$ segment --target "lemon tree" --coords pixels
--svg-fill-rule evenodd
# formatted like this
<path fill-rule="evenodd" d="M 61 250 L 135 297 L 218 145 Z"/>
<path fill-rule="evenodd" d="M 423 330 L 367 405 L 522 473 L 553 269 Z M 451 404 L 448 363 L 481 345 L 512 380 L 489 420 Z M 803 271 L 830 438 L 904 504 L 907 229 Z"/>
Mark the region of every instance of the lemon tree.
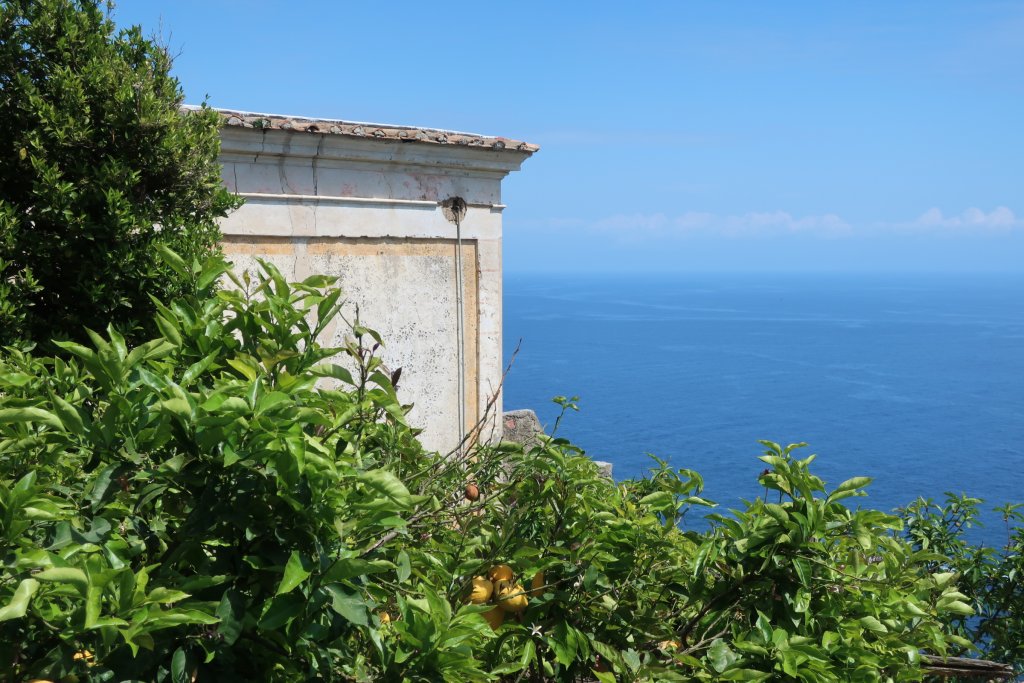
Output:
<path fill-rule="evenodd" d="M 268 263 L 255 277 L 233 275 L 221 261 L 197 262 L 164 252 L 165 264 L 194 285 L 192 294 L 156 304 L 155 338 L 134 345 L 113 328 L 84 334 L 89 343 L 62 343 L 60 356 L 37 356 L 9 349 L 0 356 L 0 681 L 624 681 L 709 680 L 901 681 L 921 679 L 920 655 L 971 645 L 947 628 L 951 616 L 972 613 L 954 573 L 941 570 L 941 556 L 902 540 L 898 518 L 848 504 L 869 482 L 859 477 L 828 489 L 794 447 L 764 443 L 766 497 L 725 513 L 702 497 L 701 476 L 657 461 L 645 478 L 616 482 L 604 476 L 581 450 L 562 438 L 544 437 L 534 446 L 473 443 L 461 457 L 424 451 L 395 387 L 399 374 L 385 367 L 376 351 L 384 341 L 359 320 L 348 320 L 345 344 L 327 349 L 318 340 L 339 319 L 343 294 L 324 276 L 290 284 Z M 710 528 L 697 532 L 684 522 L 693 515 L 710 515 Z M 198 286 L 224 277 L 232 282 L 214 294 Z"/>

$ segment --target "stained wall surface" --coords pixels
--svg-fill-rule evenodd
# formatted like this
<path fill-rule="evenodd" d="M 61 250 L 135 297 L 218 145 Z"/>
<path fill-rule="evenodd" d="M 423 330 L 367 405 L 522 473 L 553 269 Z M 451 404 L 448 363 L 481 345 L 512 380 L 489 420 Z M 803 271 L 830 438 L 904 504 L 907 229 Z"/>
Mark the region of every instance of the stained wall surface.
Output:
<path fill-rule="evenodd" d="M 390 370 L 402 369 L 398 392 L 403 403 L 411 403 L 410 423 L 423 429 L 422 440 L 427 447 L 445 452 L 457 446 L 463 431 L 483 419 L 482 438 L 500 438 L 501 328 L 501 179 L 535 151 L 535 147 L 510 148 L 503 143 L 473 146 L 415 142 L 306 131 L 309 126 L 285 128 L 250 124 L 258 116 L 225 112 L 224 117 L 235 121 L 222 129 L 223 179 L 229 189 L 245 197 L 246 203 L 222 222 L 225 254 L 240 268 L 255 269 L 257 257 L 273 263 L 288 279 L 299 280 L 316 273 L 336 276 L 346 296 L 345 319 L 354 320 L 357 306 L 360 323 L 378 331 L 384 339 L 383 360 Z M 340 345 L 351 332 L 343 322 L 326 332 L 323 344 Z M 465 213 L 457 225 L 441 204 L 456 197 L 466 203 Z M 317 130 L 330 130 L 329 122 L 318 121 Z M 269 117 L 262 121 L 296 121 Z M 460 426 L 460 402 L 465 408 Z"/>

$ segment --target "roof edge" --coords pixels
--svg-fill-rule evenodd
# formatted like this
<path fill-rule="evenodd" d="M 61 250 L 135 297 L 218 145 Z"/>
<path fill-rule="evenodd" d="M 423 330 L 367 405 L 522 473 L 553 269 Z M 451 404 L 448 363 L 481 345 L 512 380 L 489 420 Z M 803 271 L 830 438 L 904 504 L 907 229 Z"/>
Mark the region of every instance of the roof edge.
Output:
<path fill-rule="evenodd" d="M 338 119 L 328 119 L 254 112 L 209 107 L 220 116 L 225 126 L 266 130 L 279 130 L 314 134 L 335 135 L 424 144 L 465 146 L 499 151 L 510 150 L 532 154 L 541 149 L 538 145 L 502 137 L 488 136 L 463 132 L 421 127 L 346 121 Z M 182 111 L 196 111 L 203 107 L 193 105 L 182 105 Z"/>

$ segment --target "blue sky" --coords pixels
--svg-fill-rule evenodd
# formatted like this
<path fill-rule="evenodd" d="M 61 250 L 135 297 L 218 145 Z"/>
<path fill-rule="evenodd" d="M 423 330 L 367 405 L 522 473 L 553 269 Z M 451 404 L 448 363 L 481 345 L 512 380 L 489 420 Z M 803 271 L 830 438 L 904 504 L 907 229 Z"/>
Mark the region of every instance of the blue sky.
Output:
<path fill-rule="evenodd" d="M 446 128 L 525 139 L 543 149 L 505 181 L 505 270 L 510 271 L 1024 271 L 1024 2 L 867 2 L 387 3 L 154 0 L 121 0 L 114 18 L 161 35 L 178 55 L 175 69 L 190 102 L 250 110 Z"/>

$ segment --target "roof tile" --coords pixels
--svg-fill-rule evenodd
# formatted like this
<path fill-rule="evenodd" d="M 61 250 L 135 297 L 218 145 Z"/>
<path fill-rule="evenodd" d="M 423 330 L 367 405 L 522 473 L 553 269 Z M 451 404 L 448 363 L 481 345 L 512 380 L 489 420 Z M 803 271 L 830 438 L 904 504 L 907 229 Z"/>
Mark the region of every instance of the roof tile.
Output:
<path fill-rule="evenodd" d="M 539 145 L 500 137 L 483 136 L 475 134 L 420 127 L 361 123 L 332 119 L 320 119 L 304 117 L 239 111 L 224 109 L 214 109 L 221 117 L 226 126 L 249 128 L 291 130 L 317 134 L 326 134 L 359 137 L 371 136 L 378 139 L 430 144 L 456 144 L 465 146 L 488 148 L 497 150 L 512 149 L 532 154 L 539 150 Z M 184 110 L 193 110 L 199 107 L 185 106 Z"/>

